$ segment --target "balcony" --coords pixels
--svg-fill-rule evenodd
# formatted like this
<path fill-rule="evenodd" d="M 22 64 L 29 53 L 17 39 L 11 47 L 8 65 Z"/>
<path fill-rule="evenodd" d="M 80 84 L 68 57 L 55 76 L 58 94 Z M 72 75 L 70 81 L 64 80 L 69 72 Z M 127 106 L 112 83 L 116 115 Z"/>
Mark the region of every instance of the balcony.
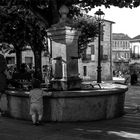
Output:
<path fill-rule="evenodd" d="M 130 60 L 130 58 L 115 58 L 114 57 L 113 62 L 121 62 L 128 63 Z"/>
<path fill-rule="evenodd" d="M 108 59 L 108 55 L 102 55 L 101 58 L 102 61 L 107 61 Z"/>

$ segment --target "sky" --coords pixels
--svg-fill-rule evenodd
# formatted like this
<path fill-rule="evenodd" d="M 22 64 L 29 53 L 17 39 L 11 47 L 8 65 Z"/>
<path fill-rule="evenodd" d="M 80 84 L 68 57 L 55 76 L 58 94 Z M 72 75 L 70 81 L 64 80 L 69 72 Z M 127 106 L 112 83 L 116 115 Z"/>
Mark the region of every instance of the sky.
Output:
<path fill-rule="evenodd" d="M 140 6 L 136 8 L 131 9 L 129 8 L 120 8 L 116 7 L 106 8 L 103 6 L 99 7 L 97 7 L 93 9 L 89 12 L 89 15 L 94 15 L 95 12 L 99 9 L 101 9 L 105 14 L 104 19 L 115 22 L 112 27 L 113 33 L 123 33 L 128 35 L 128 36 L 132 38 L 138 35 L 140 35 L 140 21 L 139 17 L 140 19 L 139 13 L 140 15 Z"/>

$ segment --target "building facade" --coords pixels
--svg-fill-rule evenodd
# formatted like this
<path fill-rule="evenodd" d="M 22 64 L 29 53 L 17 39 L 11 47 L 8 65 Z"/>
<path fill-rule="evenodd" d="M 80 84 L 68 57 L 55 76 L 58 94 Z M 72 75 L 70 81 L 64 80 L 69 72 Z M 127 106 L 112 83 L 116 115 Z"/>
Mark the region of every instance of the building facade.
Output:
<path fill-rule="evenodd" d="M 102 69 L 101 74 L 101 79 L 104 81 L 108 80 L 112 80 L 112 46 L 112 25 L 114 22 L 106 20 L 104 20 L 104 26 L 102 26 L 103 30 L 103 33 L 101 35 L 101 65 Z M 79 60 L 79 73 L 81 78 L 85 80 L 91 80 L 96 81 L 97 79 L 97 73 L 98 55 L 98 36 L 94 41 L 94 42 L 89 43 L 89 44 L 86 51 L 85 56 L 84 58 Z"/>
<path fill-rule="evenodd" d="M 130 53 L 131 57 L 130 66 L 131 73 L 133 73 L 135 71 L 138 73 L 140 73 L 140 35 L 137 36 L 131 39 L 130 44 Z"/>
<path fill-rule="evenodd" d="M 129 36 L 122 33 L 113 33 L 112 44 L 112 52 L 113 68 L 113 72 L 115 72 L 114 74 L 117 72 L 125 73 L 126 72 L 129 70 L 130 54 L 130 42 L 131 38 Z M 113 75 L 115 76 L 117 75 Z"/>
<path fill-rule="evenodd" d="M 22 63 L 26 63 L 28 65 L 32 67 L 34 67 L 34 55 L 32 50 L 30 49 L 29 49 L 25 51 L 22 51 Z M 14 53 L 9 53 L 11 54 L 6 54 L 7 65 L 8 63 L 9 67 L 11 65 L 15 65 L 16 63 L 16 54 Z M 49 59 L 45 54 L 45 52 L 42 52 L 42 66 L 47 65 L 48 65 L 49 61 Z"/>

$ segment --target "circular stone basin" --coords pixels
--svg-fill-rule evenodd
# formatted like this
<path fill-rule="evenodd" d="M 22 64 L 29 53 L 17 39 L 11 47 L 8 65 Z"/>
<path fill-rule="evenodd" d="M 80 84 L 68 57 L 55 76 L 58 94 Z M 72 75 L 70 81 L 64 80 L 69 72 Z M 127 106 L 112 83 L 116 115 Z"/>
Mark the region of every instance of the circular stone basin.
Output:
<path fill-rule="evenodd" d="M 86 90 L 64 91 L 46 91 L 45 90 L 43 99 L 44 109 L 44 113 L 43 120 L 46 121 L 78 121 L 89 121 L 105 119 L 109 119 L 121 116 L 124 114 L 124 107 L 125 93 L 128 89 L 127 86 L 119 84 L 114 84 L 108 83 L 110 84 L 101 84 L 101 89 Z M 29 114 L 29 92 L 18 90 L 8 90 L 6 91 L 7 101 L 7 107 L 5 107 L 5 111 L 7 112 L 9 116 L 20 119 L 27 119 L 27 120 L 31 119 L 30 115 Z"/>

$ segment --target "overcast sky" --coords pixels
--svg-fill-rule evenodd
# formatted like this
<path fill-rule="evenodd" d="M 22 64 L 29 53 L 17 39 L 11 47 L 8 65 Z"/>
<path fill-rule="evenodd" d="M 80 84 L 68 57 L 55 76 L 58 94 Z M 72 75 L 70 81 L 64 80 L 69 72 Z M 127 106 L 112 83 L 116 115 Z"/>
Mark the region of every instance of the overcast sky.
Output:
<path fill-rule="evenodd" d="M 131 9 L 129 8 L 124 8 L 112 7 L 109 9 L 108 7 L 107 9 L 103 6 L 101 7 L 97 7 L 93 9 L 89 13 L 90 15 L 94 15 L 95 12 L 100 8 L 105 14 L 104 19 L 109 20 L 115 22 L 115 24 L 113 24 L 113 33 L 122 33 L 126 34 L 132 38 L 138 35 L 140 35 L 140 7 Z"/>

